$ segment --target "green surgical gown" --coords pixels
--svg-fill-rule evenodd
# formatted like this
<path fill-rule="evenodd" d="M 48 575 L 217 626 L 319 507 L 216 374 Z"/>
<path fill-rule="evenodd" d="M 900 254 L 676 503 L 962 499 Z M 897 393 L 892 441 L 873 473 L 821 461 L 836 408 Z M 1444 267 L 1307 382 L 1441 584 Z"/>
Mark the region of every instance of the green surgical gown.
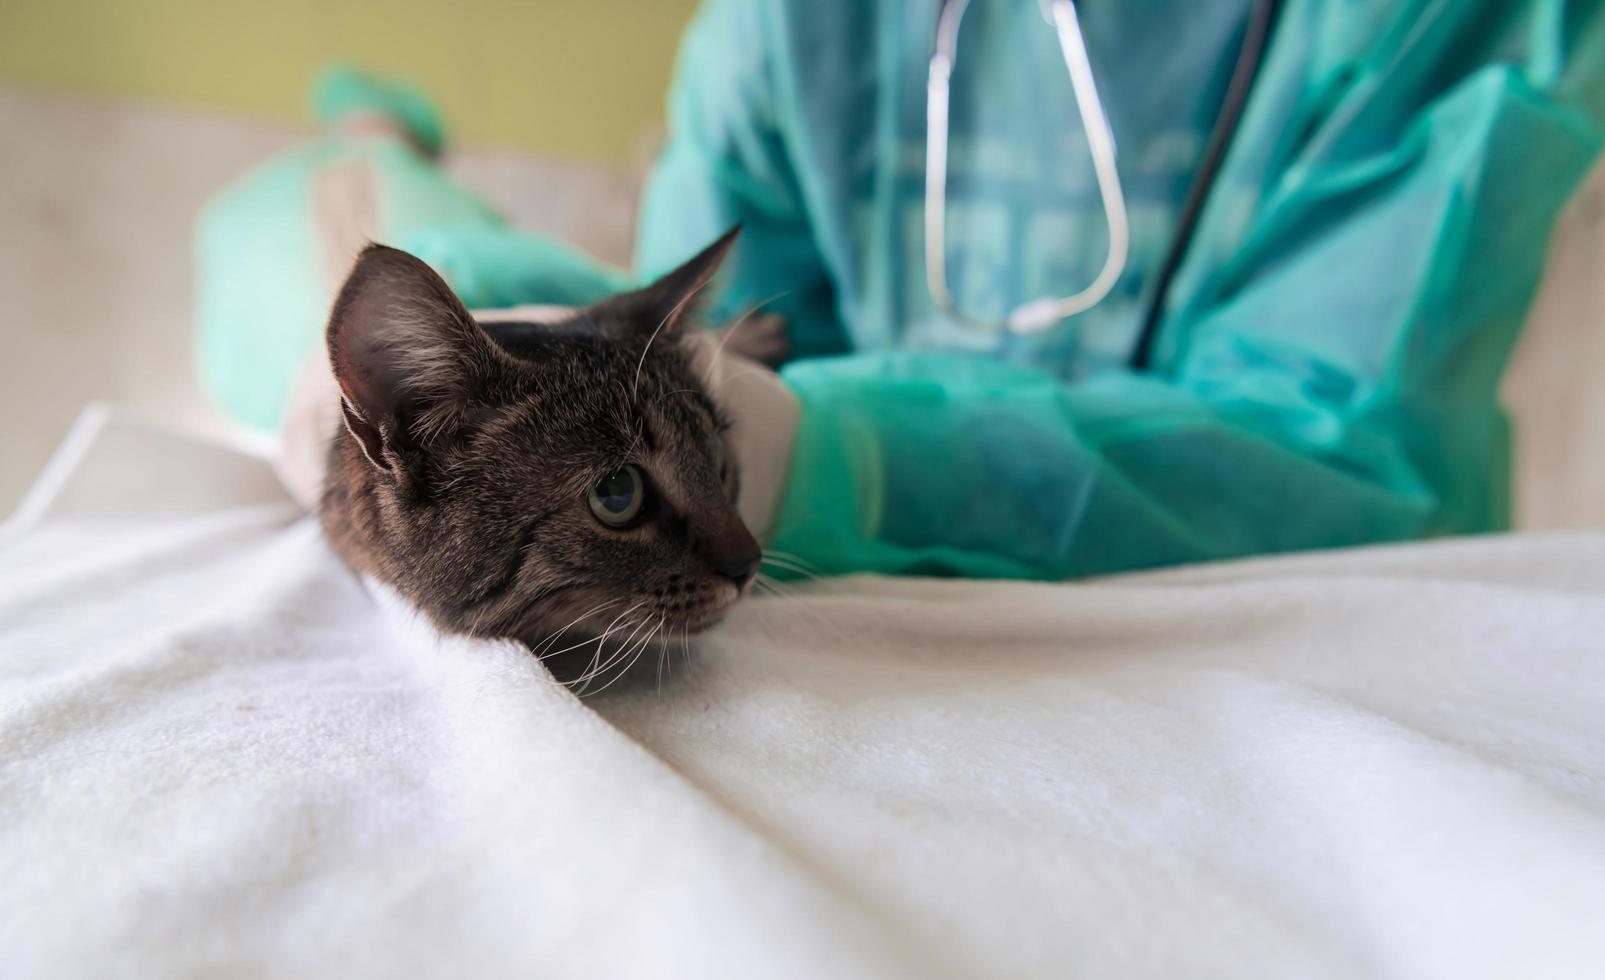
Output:
<path fill-rule="evenodd" d="M 799 359 L 783 373 L 804 406 L 775 545 L 823 571 L 1055 578 L 1264 553 L 1500 529 L 1508 524 L 1510 428 L 1495 391 L 1540 276 L 1554 220 L 1598 152 L 1605 109 L 1605 20 L 1597 4 L 1546 0 L 1294 0 L 1283 3 L 1240 124 L 1162 310 L 1152 369 L 1137 374 L 1127 367 L 1154 281 L 1238 54 L 1248 3 L 1168 0 L 1078 4 L 1090 59 L 1115 139 L 1132 219 L 1132 259 L 1111 296 L 1095 310 L 1033 337 L 964 322 L 933 309 L 924 278 L 923 208 L 927 65 L 936 13 L 933 0 L 709 0 L 685 37 L 671 100 L 671 138 L 647 189 L 638 248 L 643 274 L 663 269 L 737 221 L 745 226 L 722 307 L 731 314 L 759 302 L 788 314 Z M 1035 0 L 973 3 L 964 19 L 952 83 L 947 249 L 951 290 L 971 320 L 996 320 L 1033 297 L 1074 293 L 1097 274 L 1108 235 L 1065 67 Z"/>

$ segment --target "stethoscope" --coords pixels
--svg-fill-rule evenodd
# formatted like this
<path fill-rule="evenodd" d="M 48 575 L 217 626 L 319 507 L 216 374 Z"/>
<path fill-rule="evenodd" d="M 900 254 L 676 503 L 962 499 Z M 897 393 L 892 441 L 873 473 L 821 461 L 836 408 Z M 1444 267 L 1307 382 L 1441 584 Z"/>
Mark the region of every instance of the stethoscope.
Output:
<path fill-rule="evenodd" d="M 1033 335 L 1098 305 L 1118 282 L 1127 262 L 1130 234 L 1126 204 L 1119 177 L 1115 140 L 1099 96 L 1073 0 L 1038 0 L 1043 19 L 1055 30 L 1089 148 L 1108 232 L 1106 254 L 1100 271 L 1089 285 L 1072 295 L 1034 299 L 1017 306 L 1000 321 L 973 316 L 960 309 L 947 283 L 946 197 L 950 80 L 955 65 L 959 28 L 970 0 L 941 0 L 928 77 L 924 221 L 927 288 L 936 307 L 965 324 Z M 1150 296 L 1145 319 L 1131 358 L 1134 368 L 1147 367 L 1167 288 L 1181 261 L 1253 83 L 1276 11 L 1276 0 L 1254 0 L 1233 74 L 1201 163 L 1186 196 L 1173 240 Z"/>

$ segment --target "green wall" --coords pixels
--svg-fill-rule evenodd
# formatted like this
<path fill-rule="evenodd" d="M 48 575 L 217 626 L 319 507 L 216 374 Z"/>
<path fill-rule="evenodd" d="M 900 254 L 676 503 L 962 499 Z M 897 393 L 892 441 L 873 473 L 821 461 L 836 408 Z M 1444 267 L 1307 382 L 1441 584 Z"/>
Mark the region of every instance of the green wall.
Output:
<path fill-rule="evenodd" d="M 335 59 L 410 77 L 443 105 L 451 139 L 457 142 L 507 147 L 574 159 L 619 162 L 631 157 L 641 133 L 660 122 L 677 39 L 696 0 L 467 0 L 453 3 L 418 0 L 264 0 L 254 3 L 182 0 L 0 0 L 0 78 L 52 89 L 150 101 L 291 122 L 306 122 L 307 87 L 318 66 Z"/>

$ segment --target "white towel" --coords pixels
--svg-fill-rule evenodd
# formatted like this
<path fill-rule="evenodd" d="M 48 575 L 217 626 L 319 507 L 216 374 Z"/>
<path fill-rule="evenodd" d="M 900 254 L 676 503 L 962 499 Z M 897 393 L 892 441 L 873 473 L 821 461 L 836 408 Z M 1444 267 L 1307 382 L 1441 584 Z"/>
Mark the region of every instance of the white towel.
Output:
<path fill-rule="evenodd" d="M 942 976 L 1599 977 L 1605 952 L 1605 535 L 1505 537 L 1244 563 L 1062 586 L 856 579 L 741 605 L 690 666 L 676 657 L 664 680 L 578 702 L 517 647 L 444 638 L 376 601 L 339 565 L 260 460 L 97 413 L 87 418 L 0 541 L 0 977 L 832 977 Z"/>

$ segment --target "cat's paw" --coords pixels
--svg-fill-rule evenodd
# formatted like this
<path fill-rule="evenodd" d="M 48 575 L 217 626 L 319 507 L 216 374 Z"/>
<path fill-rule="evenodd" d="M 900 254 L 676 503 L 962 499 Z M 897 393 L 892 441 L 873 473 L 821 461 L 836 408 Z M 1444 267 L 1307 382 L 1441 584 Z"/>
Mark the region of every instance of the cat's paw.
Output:
<path fill-rule="evenodd" d="M 740 321 L 719 331 L 720 339 L 726 351 L 751 359 L 770 368 L 777 368 L 788 359 L 790 352 L 789 336 L 785 319 L 781 315 L 772 313 L 758 313 L 747 317 Z"/>

